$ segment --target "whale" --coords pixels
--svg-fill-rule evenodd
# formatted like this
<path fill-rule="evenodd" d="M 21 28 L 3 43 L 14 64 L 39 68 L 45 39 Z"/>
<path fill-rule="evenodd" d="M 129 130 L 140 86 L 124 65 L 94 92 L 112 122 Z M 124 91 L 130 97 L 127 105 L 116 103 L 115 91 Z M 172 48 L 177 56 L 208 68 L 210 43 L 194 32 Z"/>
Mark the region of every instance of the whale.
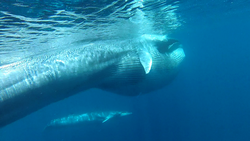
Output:
<path fill-rule="evenodd" d="M 93 42 L 81 41 L 70 44 L 69 47 L 58 50 L 51 51 L 35 55 L 7 64 L 0 66 L 0 127 L 3 127 L 28 115 L 48 105 L 66 98 L 83 91 L 94 88 L 125 96 L 135 96 L 148 93 L 164 87 L 168 84 L 175 78 L 184 59 L 185 55 L 182 44 L 178 40 L 170 38 L 165 35 L 144 34 L 138 37 L 126 39 L 93 40 Z"/>
<path fill-rule="evenodd" d="M 93 112 L 81 114 L 76 115 L 76 114 L 69 115 L 65 117 L 54 119 L 49 122 L 44 129 L 44 130 L 61 128 L 66 127 L 72 127 L 76 125 L 84 125 L 98 123 L 106 123 L 108 120 L 125 116 L 133 114 L 131 112 L 115 111 L 106 111 L 104 112 Z"/>

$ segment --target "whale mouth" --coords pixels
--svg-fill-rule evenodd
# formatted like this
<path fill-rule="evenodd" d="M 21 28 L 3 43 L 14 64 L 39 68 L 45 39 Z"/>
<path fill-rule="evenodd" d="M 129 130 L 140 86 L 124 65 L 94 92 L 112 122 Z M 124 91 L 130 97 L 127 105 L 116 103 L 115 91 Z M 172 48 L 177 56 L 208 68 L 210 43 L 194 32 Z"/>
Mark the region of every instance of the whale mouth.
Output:
<path fill-rule="evenodd" d="M 160 41 L 156 41 L 155 44 L 159 52 L 163 54 L 164 53 L 171 53 L 175 50 L 179 48 L 181 46 L 179 42 L 177 41 L 179 40 L 171 39 L 167 39 L 169 40 Z"/>
<path fill-rule="evenodd" d="M 156 44 L 157 49 L 161 54 L 165 54 L 169 56 L 176 64 L 180 64 L 183 60 L 185 58 L 185 54 L 181 44 L 180 44 L 178 40 L 174 39 L 168 39 L 164 40 L 159 40 L 155 41 L 155 46 Z"/>
<path fill-rule="evenodd" d="M 142 37 L 143 41 L 148 40 L 148 41 L 152 41 L 156 47 L 159 52 L 163 54 L 169 54 L 171 53 L 177 49 L 181 47 L 181 45 L 178 40 L 169 38 L 165 35 L 161 35 L 149 34 L 144 34 L 140 37 Z"/>

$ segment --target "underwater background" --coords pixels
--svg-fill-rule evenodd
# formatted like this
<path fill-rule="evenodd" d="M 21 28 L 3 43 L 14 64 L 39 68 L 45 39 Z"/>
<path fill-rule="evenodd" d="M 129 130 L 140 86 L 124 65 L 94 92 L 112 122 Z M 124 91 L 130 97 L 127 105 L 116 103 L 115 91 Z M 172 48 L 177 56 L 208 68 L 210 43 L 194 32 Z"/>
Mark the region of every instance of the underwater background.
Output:
<path fill-rule="evenodd" d="M 122 96 L 94 89 L 80 93 L 71 97 L 50 105 L 28 116 L 0 129 L 0 141 L 73 141 L 84 140 L 93 141 L 97 140 L 118 141 L 204 141 L 250 141 L 250 35 L 250 0 L 185 0 L 181 1 L 165 0 L 119 0 L 115 1 L 107 0 L 92 1 L 88 0 L 73 1 L 63 0 L 24 1 L 5 0 L 0 2 L 0 66 L 27 56 L 50 50 L 67 47 L 73 42 L 84 40 L 115 38 L 129 38 L 146 33 L 165 34 L 172 38 L 178 39 L 183 45 L 186 56 L 185 60 L 178 75 L 171 84 L 160 90 L 144 95 L 133 97 Z M 97 111 L 109 111 L 107 110 L 129 111 L 134 114 L 110 121 L 100 126 L 62 129 L 51 131 L 44 131 L 44 128 L 50 120 L 70 114 Z"/>

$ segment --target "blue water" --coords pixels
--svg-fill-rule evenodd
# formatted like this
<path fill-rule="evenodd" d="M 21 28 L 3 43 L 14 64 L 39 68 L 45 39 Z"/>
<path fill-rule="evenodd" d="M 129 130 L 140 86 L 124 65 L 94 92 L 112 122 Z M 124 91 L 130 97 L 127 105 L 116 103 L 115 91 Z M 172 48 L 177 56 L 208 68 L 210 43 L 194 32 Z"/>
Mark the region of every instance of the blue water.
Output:
<path fill-rule="evenodd" d="M 239 1 L 196 1 L 182 1 L 178 4 L 180 10 L 175 12 L 181 15 L 182 25 L 175 29 L 171 28 L 171 36 L 181 41 L 184 47 L 186 58 L 177 77 L 171 84 L 160 90 L 144 95 L 133 97 L 129 97 L 121 96 L 98 90 L 90 90 L 76 95 L 69 98 L 50 105 L 12 124 L 0 129 L 0 141 L 73 141 L 84 140 L 93 141 L 97 140 L 118 141 L 202 141 L 246 141 L 250 140 L 250 57 L 250 15 L 250 1 L 245 0 Z M 88 129 L 84 128 L 78 129 L 68 129 L 50 132 L 44 132 L 43 130 L 46 124 L 52 119 L 64 116 L 68 114 L 99 110 L 124 110 L 133 112 L 132 116 L 128 116 L 112 122 Z M 70 10 L 65 7 L 58 6 L 57 9 L 63 9 Z M 33 17 L 38 15 L 27 15 L 27 17 Z M 10 11 L 13 9 L 6 9 Z"/>

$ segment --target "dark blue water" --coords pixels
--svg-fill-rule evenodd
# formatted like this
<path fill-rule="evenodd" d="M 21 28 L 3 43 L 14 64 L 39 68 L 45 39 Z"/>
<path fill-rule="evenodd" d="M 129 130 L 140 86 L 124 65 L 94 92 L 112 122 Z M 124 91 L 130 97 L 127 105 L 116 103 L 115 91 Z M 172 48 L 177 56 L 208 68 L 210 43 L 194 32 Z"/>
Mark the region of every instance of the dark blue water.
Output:
<path fill-rule="evenodd" d="M 92 90 L 84 92 L 48 106 L 12 124 L 0 129 L 0 141 L 73 141 L 84 140 L 93 141 L 97 140 L 118 141 L 202 141 L 245 141 L 250 140 L 250 54 L 250 21 L 249 12 L 242 11 L 224 15 L 220 13 L 209 15 L 195 12 L 186 17 L 186 24 L 173 32 L 171 36 L 176 38 L 181 41 L 184 47 L 186 55 L 185 61 L 177 78 L 169 85 L 163 89 L 148 94 L 135 97 L 127 97 L 116 95 L 98 90 Z M 47 132 L 43 131 L 44 126 L 52 119 L 67 115 L 73 113 L 82 111 L 105 110 L 127 110 L 133 112 L 132 116 L 128 116 L 101 126 L 92 127 L 88 129 L 85 128 L 69 129 Z"/>

